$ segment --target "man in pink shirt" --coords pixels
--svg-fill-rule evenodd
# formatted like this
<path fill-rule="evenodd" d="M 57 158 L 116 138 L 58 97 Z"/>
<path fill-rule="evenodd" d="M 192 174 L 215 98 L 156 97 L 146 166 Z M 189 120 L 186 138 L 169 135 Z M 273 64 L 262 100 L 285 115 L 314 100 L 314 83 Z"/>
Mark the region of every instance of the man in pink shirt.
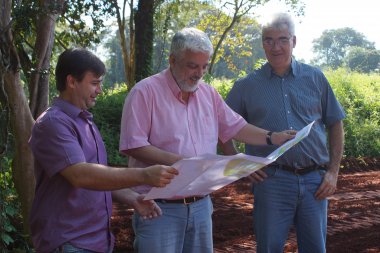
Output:
<path fill-rule="evenodd" d="M 170 68 L 137 83 L 131 91 L 125 101 L 121 123 L 120 148 L 121 153 L 129 156 L 129 166 L 136 167 L 144 167 L 154 164 L 170 165 L 184 158 L 199 156 L 205 154 L 216 154 L 218 141 L 225 142 L 232 138 L 250 144 L 280 144 L 294 137 L 295 131 L 276 132 L 272 133 L 249 124 L 239 115 L 229 108 L 215 89 L 201 80 L 207 69 L 210 57 L 213 51 L 212 45 L 206 34 L 196 28 L 185 28 L 177 33 L 173 38 L 169 60 Z M 192 196 L 185 199 L 157 199 L 156 201 L 162 212 L 162 216 L 151 220 L 142 220 L 137 212 L 133 215 L 133 225 L 135 233 L 135 250 L 141 253 L 184 252 L 213 252 L 212 233 L 212 222 L 211 217 L 213 209 L 211 200 L 209 196 Z M 147 186 L 133 189 L 139 193 L 145 193 L 151 188 Z"/>

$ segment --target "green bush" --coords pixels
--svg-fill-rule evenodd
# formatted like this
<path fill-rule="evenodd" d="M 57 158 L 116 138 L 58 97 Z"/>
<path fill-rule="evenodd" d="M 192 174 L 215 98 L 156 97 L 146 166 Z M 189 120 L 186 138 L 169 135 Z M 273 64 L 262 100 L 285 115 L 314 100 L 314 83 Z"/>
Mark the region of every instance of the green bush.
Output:
<path fill-rule="evenodd" d="M 18 203 L 14 201 L 16 199 L 16 195 L 12 179 L 10 166 L 11 162 L 6 157 L 3 159 L 1 159 L 0 168 L 1 166 L 0 181 L 0 190 L 1 188 L 0 195 L 0 222 L 2 227 L 0 231 L 1 241 L 1 248 L 6 248 L 14 242 L 10 234 L 15 233 L 16 229 L 12 224 L 11 220 L 15 217 L 19 208 Z"/>
<path fill-rule="evenodd" d="M 12 155 L 8 153 L 5 157 L 0 156 L 0 227 L 1 225 L 0 234 L 0 253 L 17 252 L 33 252 L 33 250 L 29 247 L 28 242 L 28 236 L 23 233 L 22 224 L 21 209 L 17 193 L 16 192 L 12 178 L 12 170 L 11 168 L 12 160 L 8 158 Z"/>
<path fill-rule="evenodd" d="M 233 84 L 231 80 L 227 79 L 213 79 L 211 83 L 212 86 L 218 91 L 221 96 L 225 99 L 228 93 L 232 87 Z"/>
<path fill-rule="evenodd" d="M 116 88 L 104 91 L 97 99 L 96 105 L 91 110 L 94 116 L 94 122 L 98 127 L 105 143 L 108 157 L 108 163 L 112 165 L 126 165 L 128 162 L 125 156 L 120 155 L 119 150 L 120 125 L 123 106 L 125 99 L 127 95 L 127 85 L 122 85 Z"/>
<path fill-rule="evenodd" d="M 338 99 L 342 105 L 346 113 L 346 118 L 344 119 L 345 139 L 345 155 L 354 157 L 369 156 L 375 157 L 380 155 L 380 75 L 376 74 L 364 74 L 353 72 L 348 72 L 343 69 L 333 70 L 326 71 L 326 75 Z"/>

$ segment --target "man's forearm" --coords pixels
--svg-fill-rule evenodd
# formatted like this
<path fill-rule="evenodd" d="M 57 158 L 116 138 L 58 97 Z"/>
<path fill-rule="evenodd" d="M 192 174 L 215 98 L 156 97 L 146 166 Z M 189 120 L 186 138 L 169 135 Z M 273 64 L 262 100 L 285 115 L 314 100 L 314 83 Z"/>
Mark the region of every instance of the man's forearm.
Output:
<path fill-rule="evenodd" d="M 123 152 L 123 153 L 133 157 L 136 159 L 149 165 L 159 164 L 163 165 L 167 165 L 169 166 L 182 159 L 183 159 L 183 157 L 177 154 L 165 151 L 156 147 L 149 145 L 150 146 L 138 147 L 140 148 L 130 149 Z"/>
<path fill-rule="evenodd" d="M 131 206 L 133 206 L 134 203 L 139 195 L 138 193 L 128 188 L 125 189 L 117 190 L 112 191 L 112 200 L 123 204 L 127 204 Z"/>
<path fill-rule="evenodd" d="M 344 145 L 344 136 L 343 123 L 342 121 L 338 121 L 331 126 L 329 127 L 328 132 L 329 142 L 328 140 L 329 146 L 330 161 L 328 166 L 329 170 L 332 170 L 337 173 L 339 172 L 340 163 L 343 155 Z"/>
<path fill-rule="evenodd" d="M 225 155 L 234 155 L 238 153 L 238 152 L 234 144 L 234 141 L 231 139 L 224 143 L 222 143 L 219 139 L 218 144 L 224 156 Z"/>

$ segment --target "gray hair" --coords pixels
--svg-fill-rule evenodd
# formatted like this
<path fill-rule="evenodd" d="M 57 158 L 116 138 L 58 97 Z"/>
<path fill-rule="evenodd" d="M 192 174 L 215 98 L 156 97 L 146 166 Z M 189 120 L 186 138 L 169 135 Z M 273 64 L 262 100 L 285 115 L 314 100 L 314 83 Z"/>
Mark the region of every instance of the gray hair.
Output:
<path fill-rule="evenodd" d="M 286 27 L 288 30 L 291 36 L 295 36 L 295 25 L 293 20 L 290 14 L 286 13 L 275 13 L 271 18 L 271 19 L 266 22 L 262 25 L 262 33 L 263 35 L 266 30 L 271 29 L 282 30 Z"/>
<path fill-rule="evenodd" d="M 207 34 L 200 30 L 195 28 L 184 28 L 176 33 L 173 38 L 171 45 L 170 54 L 177 56 L 181 53 L 186 50 L 190 50 L 194 52 L 202 52 L 209 53 L 210 56 L 213 52 L 213 47 L 211 42 Z"/>

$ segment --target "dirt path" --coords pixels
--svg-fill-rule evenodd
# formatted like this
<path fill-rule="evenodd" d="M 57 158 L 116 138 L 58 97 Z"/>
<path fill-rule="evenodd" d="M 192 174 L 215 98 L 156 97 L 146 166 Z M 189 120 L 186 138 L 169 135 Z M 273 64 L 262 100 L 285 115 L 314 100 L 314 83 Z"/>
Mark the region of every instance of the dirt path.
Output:
<path fill-rule="evenodd" d="M 343 167 L 339 176 L 338 189 L 336 193 L 329 201 L 327 252 L 340 253 L 380 252 L 380 158 L 376 159 L 362 158 L 364 159 L 346 159 L 342 162 Z M 250 253 L 255 253 L 255 238 L 252 231 L 252 213 L 253 203 L 249 182 L 245 180 L 240 180 L 213 193 L 214 213 L 213 217 L 214 227 L 214 243 L 215 253 L 237 253 L 241 252 Z M 116 247 L 114 252 L 125 253 L 132 252 L 133 232 L 130 221 L 132 211 L 124 206 L 116 205 L 112 222 L 116 239 Z M 284 252 L 297 252 L 296 240 L 294 231 L 291 231 Z"/>

